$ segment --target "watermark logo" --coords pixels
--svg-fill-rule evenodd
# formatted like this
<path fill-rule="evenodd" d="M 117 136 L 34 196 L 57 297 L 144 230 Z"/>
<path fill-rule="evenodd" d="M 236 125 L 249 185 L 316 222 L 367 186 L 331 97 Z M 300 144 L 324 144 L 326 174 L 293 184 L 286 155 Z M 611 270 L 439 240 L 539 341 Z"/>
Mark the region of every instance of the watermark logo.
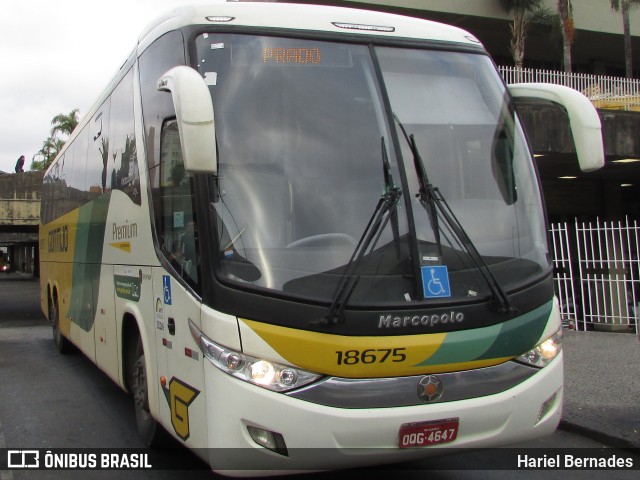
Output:
<path fill-rule="evenodd" d="M 8 450 L 7 455 L 7 467 L 10 469 L 16 469 L 39 468 L 40 464 L 40 452 L 37 450 Z"/>
<path fill-rule="evenodd" d="M 3 464 L 0 457 L 0 470 L 8 469 L 13 470 L 29 469 L 38 470 L 51 470 L 100 469 L 104 470 L 133 469 L 137 470 L 153 468 L 149 454 L 146 450 L 106 449 L 83 449 L 75 451 L 71 449 L 0 449 L 0 453 L 6 451 L 7 459 L 6 468 Z"/>

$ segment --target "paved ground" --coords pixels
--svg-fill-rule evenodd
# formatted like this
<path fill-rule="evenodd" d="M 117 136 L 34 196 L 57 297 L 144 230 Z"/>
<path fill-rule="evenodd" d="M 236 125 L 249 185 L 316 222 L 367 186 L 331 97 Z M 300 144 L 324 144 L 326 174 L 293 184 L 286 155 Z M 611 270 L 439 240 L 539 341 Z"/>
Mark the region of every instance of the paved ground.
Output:
<path fill-rule="evenodd" d="M 589 435 L 612 446 L 640 448 L 640 337 L 631 333 L 587 332 L 566 330 L 563 341 L 565 364 L 565 395 L 562 428 Z"/>

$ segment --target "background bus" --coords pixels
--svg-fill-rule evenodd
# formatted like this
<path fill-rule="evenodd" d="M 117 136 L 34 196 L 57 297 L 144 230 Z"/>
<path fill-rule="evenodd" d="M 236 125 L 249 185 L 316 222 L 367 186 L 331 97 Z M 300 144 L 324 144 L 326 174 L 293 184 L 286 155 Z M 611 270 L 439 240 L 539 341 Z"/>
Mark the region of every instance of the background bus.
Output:
<path fill-rule="evenodd" d="M 439 445 L 486 448 L 551 433 L 559 422 L 562 399 L 561 324 L 556 308 L 541 196 L 531 155 L 507 89 L 481 44 L 465 31 L 427 21 L 353 9 L 280 4 L 242 3 L 178 8 L 144 30 L 136 47 L 45 174 L 40 235 L 42 308 L 53 325 L 55 343 L 62 352 L 74 344 L 134 398 L 139 431 L 149 444 L 157 444 L 165 431 L 198 453 L 217 471 L 322 469 L 402 460 L 439 453 Z M 563 87 L 518 84 L 512 94 L 556 100 L 567 108 L 582 169 L 598 168 L 604 162 L 598 116 L 584 96 Z"/>

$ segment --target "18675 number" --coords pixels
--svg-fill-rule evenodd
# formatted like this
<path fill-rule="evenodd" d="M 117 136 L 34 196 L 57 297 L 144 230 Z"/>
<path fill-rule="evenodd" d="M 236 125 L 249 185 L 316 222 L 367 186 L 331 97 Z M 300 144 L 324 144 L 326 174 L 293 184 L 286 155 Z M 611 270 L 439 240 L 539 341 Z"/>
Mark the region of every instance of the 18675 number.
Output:
<path fill-rule="evenodd" d="M 337 357 L 337 365 L 353 365 L 361 363 L 365 364 L 382 363 L 389 361 L 396 363 L 402 362 L 406 360 L 405 348 L 395 348 L 393 349 L 376 349 L 356 350 L 336 351 Z"/>

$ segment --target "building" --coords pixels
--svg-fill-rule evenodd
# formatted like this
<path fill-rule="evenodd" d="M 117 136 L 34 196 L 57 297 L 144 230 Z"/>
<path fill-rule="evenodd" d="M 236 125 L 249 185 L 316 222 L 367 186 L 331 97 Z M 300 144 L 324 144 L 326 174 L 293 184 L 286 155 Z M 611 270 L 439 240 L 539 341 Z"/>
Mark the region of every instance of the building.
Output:
<path fill-rule="evenodd" d="M 40 205 L 41 191 L 44 172 L 23 172 L 25 173 L 0 175 L 0 248 L 10 260 L 12 271 L 21 271 L 32 274 L 38 274 L 38 228 L 40 217 Z"/>

